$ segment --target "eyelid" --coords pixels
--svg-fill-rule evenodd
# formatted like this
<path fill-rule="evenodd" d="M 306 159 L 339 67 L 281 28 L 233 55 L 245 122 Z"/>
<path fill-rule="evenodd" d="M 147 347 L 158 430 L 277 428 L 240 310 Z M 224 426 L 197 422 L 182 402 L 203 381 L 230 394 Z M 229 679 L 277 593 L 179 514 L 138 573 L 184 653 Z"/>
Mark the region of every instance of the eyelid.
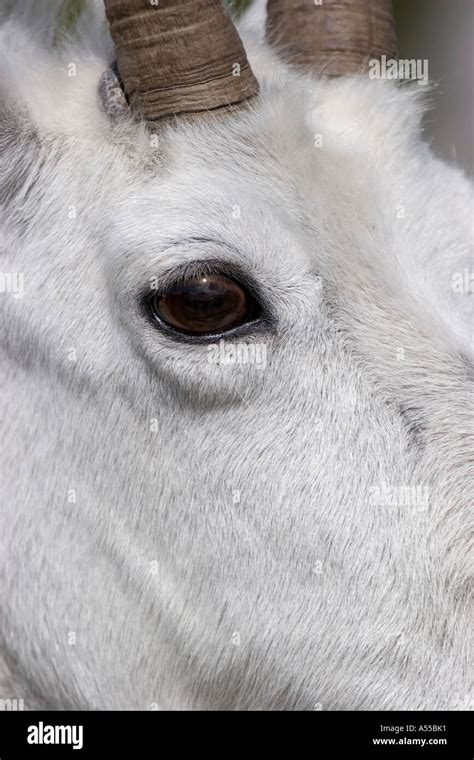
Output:
<path fill-rule="evenodd" d="M 256 333 L 263 334 L 268 334 L 274 327 L 272 322 L 270 322 L 263 316 L 254 321 L 246 323 L 226 331 L 199 335 L 190 335 L 174 330 L 156 316 L 154 316 L 150 319 L 156 323 L 160 322 L 160 332 L 175 342 L 198 345 L 204 345 L 216 342 L 221 339 L 234 340 L 255 335 Z"/>
<path fill-rule="evenodd" d="M 252 291 L 258 289 L 252 277 L 246 274 L 242 268 L 235 264 L 221 259 L 207 259 L 203 260 L 194 260 L 177 266 L 171 267 L 157 275 L 156 279 L 160 281 L 160 285 L 154 290 L 160 294 L 165 293 L 170 289 L 189 279 L 198 278 L 202 276 L 221 275 L 240 283 Z"/>
<path fill-rule="evenodd" d="M 270 317 L 272 311 L 269 306 L 267 298 L 253 276 L 242 267 L 226 260 L 214 259 L 208 259 L 189 262 L 167 269 L 152 278 L 158 282 L 156 287 L 150 286 L 143 290 L 143 298 L 152 295 L 164 295 L 172 288 L 189 279 L 196 278 L 201 276 L 222 275 L 242 285 L 261 306 L 263 311 Z"/>
<path fill-rule="evenodd" d="M 235 247 L 214 239 L 202 237 L 193 237 L 174 241 L 168 241 L 159 253 L 157 278 L 163 286 L 160 291 L 175 284 L 181 272 L 187 276 L 195 276 L 208 271 L 209 273 L 243 271 L 245 266 L 235 266 L 234 262 L 239 260 L 240 254 Z"/>

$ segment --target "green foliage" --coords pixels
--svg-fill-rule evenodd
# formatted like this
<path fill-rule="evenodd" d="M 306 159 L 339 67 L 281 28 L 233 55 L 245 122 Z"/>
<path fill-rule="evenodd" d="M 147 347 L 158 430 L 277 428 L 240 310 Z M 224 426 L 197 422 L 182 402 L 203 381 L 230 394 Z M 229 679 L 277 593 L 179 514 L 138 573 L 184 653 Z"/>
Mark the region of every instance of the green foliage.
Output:
<path fill-rule="evenodd" d="M 84 0 L 68 0 L 64 4 L 59 19 L 58 25 L 54 39 L 54 44 L 58 44 L 64 35 L 72 32 L 84 6 Z"/>
<path fill-rule="evenodd" d="M 63 26 L 66 32 L 73 28 L 80 14 L 83 4 L 83 0 L 69 0 L 65 5 L 63 16 Z"/>
<path fill-rule="evenodd" d="M 225 3 L 237 17 L 240 15 L 252 4 L 253 0 L 224 0 Z"/>

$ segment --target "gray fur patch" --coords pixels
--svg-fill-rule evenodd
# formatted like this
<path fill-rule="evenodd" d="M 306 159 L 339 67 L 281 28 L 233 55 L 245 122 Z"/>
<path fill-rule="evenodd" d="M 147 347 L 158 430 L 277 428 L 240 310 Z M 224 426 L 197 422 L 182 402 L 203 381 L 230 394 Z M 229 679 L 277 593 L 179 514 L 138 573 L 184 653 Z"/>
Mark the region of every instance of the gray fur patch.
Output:
<path fill-rule="evenodd" d="M 128 114 L 129 108 L 124 91 L 121 84 L 115 61 L 104 73 L 99 81 L 98 93 L 100 101 L 105 112 L 111 121 L 115 121 Z"/>

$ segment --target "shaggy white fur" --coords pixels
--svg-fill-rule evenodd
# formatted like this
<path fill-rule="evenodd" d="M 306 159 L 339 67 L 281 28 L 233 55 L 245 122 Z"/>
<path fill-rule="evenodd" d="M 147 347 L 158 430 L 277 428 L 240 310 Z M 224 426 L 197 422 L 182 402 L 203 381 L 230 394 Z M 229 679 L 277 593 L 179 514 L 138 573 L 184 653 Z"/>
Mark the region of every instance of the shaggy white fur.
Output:
<path fill-rule="evenodd" d="M 24 298 L 0 292 L 2 415 L 1 639 L 5 674 L 1 697 L 24 699 L 29 708 L 100 709 L 449 709 L 472 704 L 468 651 L 470 628 L 469 504 L 472 479 L 472 292 L 452 286 L 471 266 L 473 187 L 458 169 L 439 162 L 422 141 L 420 100 L 416 89 L 356 77 L 335 81 L 305 77 L 279 62 L 244 21 L 245 43 L 262 93 L 251 109 L 226 118 L 151 130 L 130 120 L 110 124 L 97 98 L 97 84 L 113 53 L 100 21 L 83 21 L 85 34 L 58 53 L 49 52 L 50 27 L 30 13 L 0 29 L 0 251 L 2 272 L 24 275 Z M 140 298 L 154 277 L 163 283 L 181 263 L 214 259 L 255 279 L 272 324 L 235 342 L 265 343 L 268 366 L 211 364 L 207 346 L 175 342 L 146 320 Z"/>

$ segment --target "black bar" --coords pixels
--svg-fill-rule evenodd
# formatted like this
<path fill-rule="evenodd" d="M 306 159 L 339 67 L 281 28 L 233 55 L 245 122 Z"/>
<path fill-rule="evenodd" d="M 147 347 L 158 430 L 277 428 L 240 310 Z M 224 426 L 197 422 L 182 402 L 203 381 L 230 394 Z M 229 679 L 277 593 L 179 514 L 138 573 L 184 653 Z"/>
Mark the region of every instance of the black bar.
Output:
<path fill-rule="evenodd" d="M 472 760 L 473 754 L 470 740 L 471 712 L 353 712 L 253 713 L 218 712 L 36 712 L 0 711 L 0 760 L 16 760 L 25 756 L 61 758 L 74 757 L 133 757 L 150 758 L 169 757 L 180 751 L 197 752 L 219 752 L 220 757 L 238 751 L 255 754 L 259 745 L 267 758 L 273 747 L 280 755 L 288 746 L 292 757 L 325 758 L 333 755 L 351 758 L 356 754 L 362 757 L 450 758 Z"/>

